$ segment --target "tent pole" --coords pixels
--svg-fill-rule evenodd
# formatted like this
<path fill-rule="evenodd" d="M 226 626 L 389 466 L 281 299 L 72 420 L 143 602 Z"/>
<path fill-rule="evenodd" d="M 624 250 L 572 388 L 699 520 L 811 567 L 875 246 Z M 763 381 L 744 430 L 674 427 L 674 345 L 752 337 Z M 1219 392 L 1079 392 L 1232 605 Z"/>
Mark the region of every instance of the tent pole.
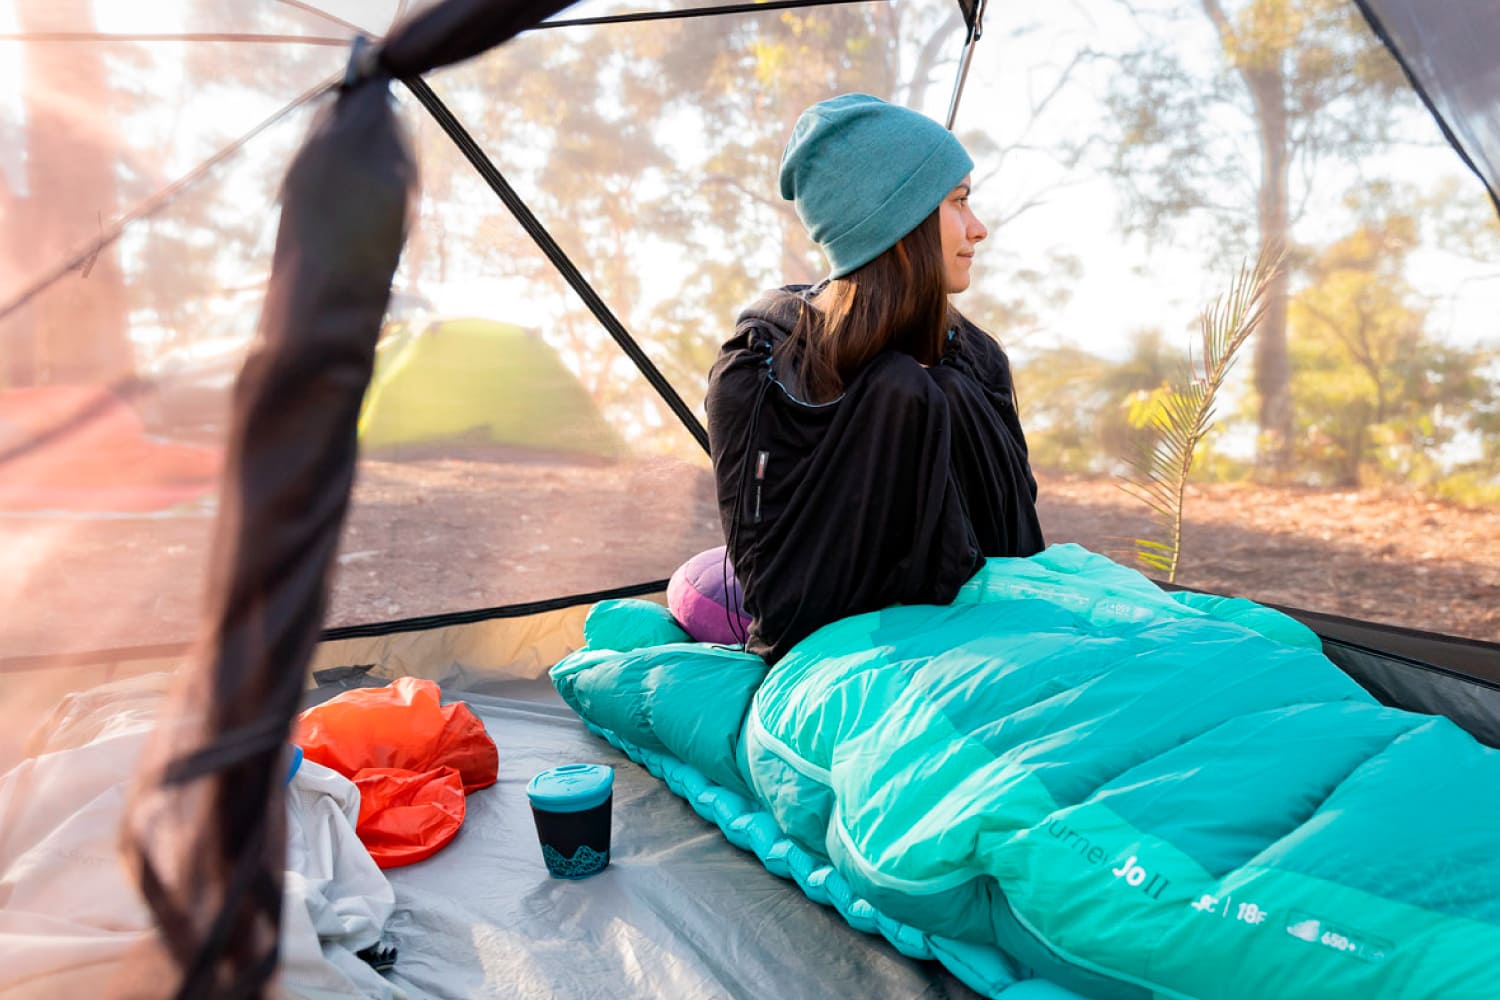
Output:
<path fill-rule="evenodd" d="M 946 119 L 946 126 L 951 132 L 954 127 L 966 80 L 972 60 L 974 48 L 983 31 L 983 18 L 987 5 L 987 0 L 978 0 L 975 9 L 974 21 L 969 31 L 961 58 L 958 72 Z"/>
<path fill-rule="evenodd" d="M 707 431 L 692 409 L 682 398 L 529 208 L 484 151 L 420 75 L 400 78 L 508 209 L 539 248 L 680 421 L 707 454 L 710 450 Z"/>
<path fill-rule="evenodd" d="M 740 14 L 762 14 L 773 11 L 802 8 L 891 2 L 888 0 L 758 0 L 753 2 L 667 9 L 544 21 L 527 30 L 532 31 L 581 26 L 592 26 L 662 20 L 685 20 L 702 17 L 715 17 Z"/>

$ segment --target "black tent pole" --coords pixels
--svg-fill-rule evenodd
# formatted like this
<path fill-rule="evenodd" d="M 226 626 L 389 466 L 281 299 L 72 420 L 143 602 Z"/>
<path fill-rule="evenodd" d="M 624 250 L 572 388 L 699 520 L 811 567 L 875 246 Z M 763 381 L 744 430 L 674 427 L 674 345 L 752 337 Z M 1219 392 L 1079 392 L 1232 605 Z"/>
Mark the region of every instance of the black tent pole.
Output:
<path fill-rule="evenodd" d="M 889 2 L 889 0 L 768 0 L 761 2 L 728 4 L 713 6 L 677 8 L 657 11 L 641 11 L 610 15 L 544 21 L 528 29 L 527 32 L 559 28 L 630 23 L 660 20 L 686 20 L 701 17 L 713 17 L 738 14 L 758 14 L 772 11 L 801 8 Z"/>
<path fill-rule="evenodd" d="M 410 77 L 402 81 L 455 143 L 491 188 L 500 198 L 539 247 L 698 442 L 705 452 L 709 451 L 708 434 L 700 420 L 651 360 L 505 178 L 493 162 L 441 100 L 420 77 Z"/>

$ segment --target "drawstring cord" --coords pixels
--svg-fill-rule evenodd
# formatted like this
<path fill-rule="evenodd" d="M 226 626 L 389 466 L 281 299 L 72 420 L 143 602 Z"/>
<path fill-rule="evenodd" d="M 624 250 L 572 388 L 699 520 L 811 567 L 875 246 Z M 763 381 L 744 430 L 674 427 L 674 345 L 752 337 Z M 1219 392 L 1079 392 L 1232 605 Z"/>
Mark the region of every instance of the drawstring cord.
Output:
<path fill-rule="evenodd" d="M 738 599 L 731 600 L 730 551 L 738 551 L 743 516 L 742 511 L 745 498 L 745 488 L 752 468 L 760 465 L 755 453 L 756 434 L 764 402 L 774 381 L 773 364 L 769 341 L 763 341 L 759 346 L 767 350 L 761 382 L 754 399 L 744 441 L 744 451 L 733 505 L 734 517 L 721 566 L 722 578 L 726 599 L 725 604 L 726 625 L 742 647 L 748 643 L 748 630 L 741 621 L 743 617 L 743 584 L 738 585 Z M 763 467 L 757 470 L 763 475 Z"/>

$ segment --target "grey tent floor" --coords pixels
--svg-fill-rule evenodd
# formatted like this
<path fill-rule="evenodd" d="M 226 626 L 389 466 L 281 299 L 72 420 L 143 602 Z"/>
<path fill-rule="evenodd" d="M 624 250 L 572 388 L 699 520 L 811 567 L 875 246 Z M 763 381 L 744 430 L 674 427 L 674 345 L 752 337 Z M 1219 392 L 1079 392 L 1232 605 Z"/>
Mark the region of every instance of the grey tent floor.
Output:
<path fill-rule="evenodd" d="M 753 855 L 738 850 L 649 773 L 590 734 L 544 680 L 508 682 L 460 695 L 484 721 L 499 750 L 499 782 L 468 797 L 466 822 L 455 840 L 429 860 L 389 872 L 398 904 L 386 940 L 400 949 L 392 978 L 415 997 L 640 998 L 758 997 L 971 998 L 977 996 L 935 963 L 906 960 L 884 940 L 852 930 L 833 909 L 810 902 L 794 884 L 769 874 Z M 525 791 L 530 776 L 547 767 L 578 761 L 611 764 L 616 770 L 611 866 L 597 876 L 576 882 L 551 879 L 544 869 Z"/>

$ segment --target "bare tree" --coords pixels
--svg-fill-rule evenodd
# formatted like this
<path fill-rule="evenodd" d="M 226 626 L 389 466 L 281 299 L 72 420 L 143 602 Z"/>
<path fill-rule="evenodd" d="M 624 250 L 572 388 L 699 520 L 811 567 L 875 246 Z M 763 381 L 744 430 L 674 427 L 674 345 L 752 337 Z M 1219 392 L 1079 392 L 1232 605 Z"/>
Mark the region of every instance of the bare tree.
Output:
<path fill-rule="evenodd" d="M 1392 122 L 1392 95 L 1402 84 L 1400 71 L 1347 0 L 1246 0 L 1234 6 L 1222 0 L 1198 0 L 1196 6 L 1213 27 L 1223 59 L 1218 77 L 1208 81 L 1189 69 L 1160 30 L 1148 31 L 1148 41 L 1121 59 L 1123 72 L 1109 102 L 1117 133 L 1112 169 L 1127 193 L 1129 228 L 1153 233 L 1192 211 L 1212 213 L 1227 245 L 1247 220 L 1239 204 L 1254 203 L 1253 221 L 1259 250 L 1290 246 L 1290 229 L 1314 191 L 1320 165 L 1334 158 L 1355 161 L 1387 136 Z M 1281 271 L 1268 290 L 1265 318 L 1254 341 L 1254 382 L 1259 398 L 1260 466 L 1272 478 L 1286 474 L 1291 463 L 1294 422 L 1287 344 L 1288 271 Z M 1228 110 L 1248 117 L 1254 155 L 1214 132 Z M 1242 190 L 1241 181 L 1254 192 L 1248 200 L 1225 194 Z"/>
<path fill-rule="evenodd" d="M 119 143 L 106 68 L 97 48 L 55 43 L 31 43 L 26 49 L 24 72 L 26 190 L 12 194 L 7 214 L 12 266 L 36 275 L 101 233 L 118 211 L 114 166 Z M 7 374 L 11 382 L 30 383 L 110 381 L 131 371 L 132 355 L 128 341 L 124 281 L 115 245 L 110 245 L 28 305 L 6 336 Z M 51 0 L 19 0 L 17 11 L 22 33 L 49 27 Z M 88 18 L 86 9 L 74 16 Z"/>

